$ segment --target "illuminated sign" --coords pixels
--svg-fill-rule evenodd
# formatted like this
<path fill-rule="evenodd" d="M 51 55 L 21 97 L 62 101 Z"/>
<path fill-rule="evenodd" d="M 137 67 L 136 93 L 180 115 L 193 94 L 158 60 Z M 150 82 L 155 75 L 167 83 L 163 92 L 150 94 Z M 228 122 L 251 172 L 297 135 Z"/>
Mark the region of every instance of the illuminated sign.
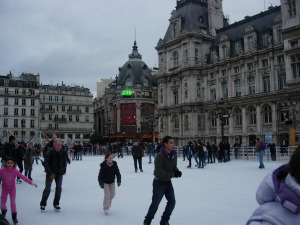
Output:
<path fill-rule="evenodd" d="M 134 94 L 134 91 L 132 91 L 127 89 L 122 91 L 122 96 L 130 96 Z"/>

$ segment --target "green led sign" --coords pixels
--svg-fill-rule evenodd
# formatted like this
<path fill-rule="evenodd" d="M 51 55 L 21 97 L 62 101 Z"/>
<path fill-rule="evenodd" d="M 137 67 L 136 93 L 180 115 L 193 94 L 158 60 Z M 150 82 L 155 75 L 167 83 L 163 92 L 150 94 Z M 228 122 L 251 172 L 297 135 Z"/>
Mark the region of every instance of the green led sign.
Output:
<path fill-rule="evenodd" d="M 127 89 L 122 91 L 122 96 L 130 96 L 134 94 L 134 91 L 132 91 Z"/>

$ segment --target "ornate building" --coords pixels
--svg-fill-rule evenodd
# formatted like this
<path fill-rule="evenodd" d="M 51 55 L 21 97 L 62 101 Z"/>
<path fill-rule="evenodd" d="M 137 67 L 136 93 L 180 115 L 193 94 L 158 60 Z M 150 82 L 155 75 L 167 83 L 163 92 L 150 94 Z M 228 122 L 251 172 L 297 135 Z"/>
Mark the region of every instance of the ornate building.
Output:
<path fill-rule="evenodd" d="M 94 101 L 95 107 L 95 122 L 97 131 L 106 138 L 123 138 L 146 139 L 151 139 L 153 135 L 157 137 L 155 122 L 155 116 L 157 113 L 157 83 L 156 76 L 153 72 L 142 59 L 142 57 L 139 53 L 136 43 L 135 41 L 132 52 L 129 56 L 129 60 L 119 69 L 119 73 L 115 80 L 107 86 L 103 96 Z"/>
<path fill-rule="evenodd" d="M 19 77 L 15 77 L 10 73 L 5 76 L 0 76 L 0 100 L 1 98 L 0 107 L 0 134 L 11 132 L 7 135 L 14 135 L 19 141 L 23 140 L 27 140 L 32 137 L 39 129 L 38 113 L 39 105 L 39 82 L 40 76 L 26 73 L 22 73 Z"/>
<path fill-rule="evenodd" d="M 266 11 L 229 25 L 223 15 L 222 6 L 222 0 L 178 0 L 176 8 L 171 14 L 170 23 L 164 38 L 160 39 L 156 47 L 159 59 L 158 88 L 159 138 L 169 134 L 174 137 L 177 145 L 184 145 L 187 141 L 199 139 L 218 142 L 222 139 L 227 140 L 232 144 L 237 140 L 244 146 L 254 145 L 256 136 L 265 141 L 265 135 L 268 134 L 268 138 L 278 144 L 285 138 L 296 136 L 296 141 L 300 141 L 300 120 L 299 116 L 300 90 L 300 1 L 292 0 L 281 0 L 281 6 L 271 7 Z"/>

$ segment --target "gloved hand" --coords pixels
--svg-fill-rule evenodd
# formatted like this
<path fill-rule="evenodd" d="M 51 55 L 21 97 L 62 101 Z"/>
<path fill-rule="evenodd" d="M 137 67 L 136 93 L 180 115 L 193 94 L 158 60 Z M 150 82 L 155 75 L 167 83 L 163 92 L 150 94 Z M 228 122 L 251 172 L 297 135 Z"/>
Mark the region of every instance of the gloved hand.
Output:
<path fill-rule="evenodd" d="M 55 174 L 51 174 L 50 177 L 50 179 L 53 179 L 51 180 L 55 179 Z"/>
<path fill-rule="evenodd" d="M 182 172 L 180 171 L 174 171 L 174 177 L 176 177 L 177 178 L 182 176 Z"/>
<path fill-rule="evenodd" d="M 117 183 L 118 187 L 122 184 L 120 182 Z"/>
<path fill-rule="evenodd" d="M 103 190 L 104 187 L 104 184 L 100 184 L 100 186 Z"/>

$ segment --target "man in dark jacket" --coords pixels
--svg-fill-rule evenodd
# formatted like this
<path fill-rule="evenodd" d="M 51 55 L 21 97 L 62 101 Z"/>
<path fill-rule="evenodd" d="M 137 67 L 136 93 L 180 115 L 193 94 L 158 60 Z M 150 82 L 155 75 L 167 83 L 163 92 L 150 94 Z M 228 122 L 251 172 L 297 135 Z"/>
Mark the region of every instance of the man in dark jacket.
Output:
<path fill-rule="evenodd" d="M 25 146 L 26 148 L 25 142 L 23 141 L 21 141 L 18 148 L 17 147 L 16 154 L 16 159 L 15 159 L 17 164 L 19 168 L 19 172 L 22 173 L 24 168 L 23 166 L 23 162 L 26 149 Z M 17 179 L 17 183 L 21 183 L 22 181 L 18 176 Z"/>
<path fill-rule="evenodd" d="M 142 148 L 139 144 L 138 142 L 135 142 L 133 147 L 132 148 L 132 153 L 134 161 L 135 172 L 137 172 L 138 171 L 137 166 L 137 160 L 139 164 L 139 168 L 141 172 L 143 172 L 142 167 Z"/>
<path fill-rule="evenodd" d="M 46 146 L 43 151 L 43 156 L 45 157 L 47 153 L 47 151 L 49 151 L 52 147 L 53 149 L 53 144 L 55 140 L 56 138 L 57 140 L 57 135 L 53 134 L 52 139 Z"/>
<path fill-rule="evenodd" d="M 66 172 L 67 161 L 68 157 L 66 152 L 64 150 L 63 152 L 62 143 L 58 138 L 54 142 L 54 147 L 50 149 L 47 153 L 45 157 L 44 165 L 46 172 L 46 184 L 45 188 L 43 192 L 42 199 L 40 203 L 40 206 L 41 210 L 45 210 L 45 208 L 47 204 L 47 200 L 50 194 L 52 181 L 55 180 L 56 186 L 55 196 L 54 198 L 53 205 L 55 209 L 59 211 L 60 210 L 59 203 L 61 195 L 63 176 Z"/>
<path fill-rule="evenodd" d="M 164 212 L 160 221 L 160 225 L 169 225 L 169 220 L 173 210 L 175 207 L 175 198 L 173 186 L 171 180 L 174 177 L 181 177 L 182 172 L 178 170 L 177 165 L 177 155 L 174 149 L 174 141 L 172 137 L 166 136 L 163 140 L 164 145 L 161 150 L 157 155 L 155 159 L 155 164 L 154 175 L 155 177 L 153 181 L 153 193 L 152 202 L 150 206 L 147 214 L 144 221 L 143 225 L 150 225 L 152 220 L 153 219 L 158 208 L 162 198 L 165 196 L 167 200 L 167 204 Z"/>

